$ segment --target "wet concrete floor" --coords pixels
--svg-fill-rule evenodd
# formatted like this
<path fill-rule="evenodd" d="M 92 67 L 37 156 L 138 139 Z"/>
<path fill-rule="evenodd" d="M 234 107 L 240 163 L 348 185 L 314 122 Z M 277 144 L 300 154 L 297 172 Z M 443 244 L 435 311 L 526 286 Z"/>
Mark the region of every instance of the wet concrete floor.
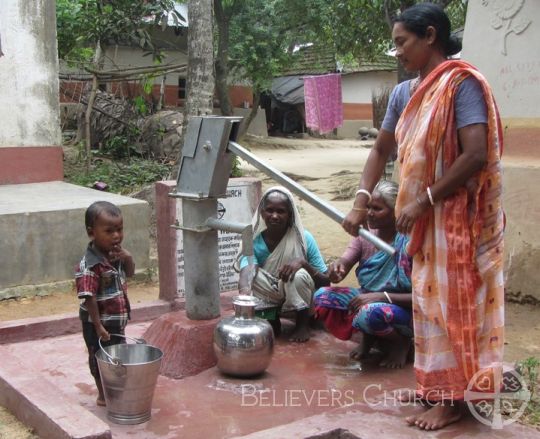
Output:
<path fill-rule="evenodd" d="M 241 437 L 245 436 L 253 439 L 317 437 L 332 438 L 345 437 L 378 438 L 383 437 L 400 438 L 428 437 L 447 438 L 489 437 L 493 438 L 540 437 L 540 433 L 515 423 L 500 430 L 494 430 L 471 417 L 437 432 L 422 432 L 405 424 L 404 417 L 424 409 L 397 402 L 392 398 L 392 390 L 414 386 L 414 376 L 411 364 L 402 370 L 389 370 L 368 365 L 362 368 L 360 363 L 349 360 L 348 354 L 355 343 L 339 341 L 323 331 L 313 331 L 313 338 L 306 344 L 293 344 L 280 339 L 276 344 L 273 360 L 265 374 L 253 379 L 241 379 L 224 376 L 214 367 L 192 377 L 176 380 L 160 376 L 155 390 L 151 420 L 139 425 L 116 425 L 106 418 L 106 408 L 95 406 L 96 390 L 88 369 L 86 349 L 81 334 L 71 335 L 5 345 L 1 348 L 25 362 L 34 372 L 40 374 L 73 400 L 108 424 L 114 438 L 202 438 L 209 439 Z M 149 323 L 128 324 L 127 336 L 141 337 Z M 351 436 L 342 436 L 344 430 L 350 432 Z"/>

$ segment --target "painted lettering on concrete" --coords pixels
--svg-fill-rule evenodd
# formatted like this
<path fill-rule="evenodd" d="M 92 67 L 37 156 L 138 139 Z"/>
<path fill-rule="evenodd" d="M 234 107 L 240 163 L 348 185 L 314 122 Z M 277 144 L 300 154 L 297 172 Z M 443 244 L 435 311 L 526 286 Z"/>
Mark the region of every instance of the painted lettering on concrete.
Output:
<path fill-rule="evenodd" d="M 251 223 L 253 211 L 253 207 L 250 204 L 250 190 L 255 190 L 245 183 L 232 183 L 229 184 L 226 193 L 226 198 L 218 199 L 218 218 L 233 222 L 246 223 Z M 218 231 L 219 280 L 221 292 L 238 289 L 238 274 L 234 268 L 234 264 L 241 245 L 241 235 L 235 233 L 223 231 Z M 181 230 L 177 231 L 177 293 L 179 297 L 185 297 L 184 264 L 183 235 Z M 177 218 L 182 224 L 182 202 L 176 202 Z"/>

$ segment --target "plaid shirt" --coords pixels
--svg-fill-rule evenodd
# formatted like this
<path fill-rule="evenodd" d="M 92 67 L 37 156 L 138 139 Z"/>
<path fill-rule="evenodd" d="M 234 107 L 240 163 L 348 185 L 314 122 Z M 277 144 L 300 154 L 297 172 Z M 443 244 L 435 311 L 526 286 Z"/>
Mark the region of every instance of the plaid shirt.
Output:
<path fill-rule="evenodd" d="M 114 268 L 114 266 L 90 243 L 83 258 L 76 268 L 75 279 L 77 293 L 77 297 L 81 299 L 80 308 L 80 316 L 81 320 L 91 322 L 91 318 L 85 305 L 84 299 L 95 296 L 97 301 L 100 319 L 103 324 L 107 323 L 125 327 L 130 317 L 130 306 L 127 294 L 127 286 L 125 273 L 119 261 Z"/>

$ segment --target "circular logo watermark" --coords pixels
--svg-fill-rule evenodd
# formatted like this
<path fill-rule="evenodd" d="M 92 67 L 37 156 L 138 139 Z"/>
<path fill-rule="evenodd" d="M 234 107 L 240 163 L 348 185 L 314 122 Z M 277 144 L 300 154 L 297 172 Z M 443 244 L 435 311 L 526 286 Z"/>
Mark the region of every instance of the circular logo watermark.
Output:
<path fill-rule="evenodd" d="M 495 429 L 500 429 L 517 421 L 523 413 L 531 396 L 526 383 L 514 366 L 506 364 L 500 364 L 478 371 L 471 379 L 464 394 L 464 398 L 472 415 L 481 423 Z"/>

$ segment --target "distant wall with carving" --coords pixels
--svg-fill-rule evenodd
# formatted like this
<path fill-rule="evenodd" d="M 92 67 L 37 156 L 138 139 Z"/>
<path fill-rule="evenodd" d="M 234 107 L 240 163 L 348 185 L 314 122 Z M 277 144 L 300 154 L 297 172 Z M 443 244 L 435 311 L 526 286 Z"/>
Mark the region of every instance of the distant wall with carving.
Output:
<path fill-rule="evenodd" d="M 540 0 L 469 0 L 466 25 L 464 33 L 462 58 L 478 67 L 491 84 L 503 118 L 540 118 L 539 90 L 540 90 Z"/>

